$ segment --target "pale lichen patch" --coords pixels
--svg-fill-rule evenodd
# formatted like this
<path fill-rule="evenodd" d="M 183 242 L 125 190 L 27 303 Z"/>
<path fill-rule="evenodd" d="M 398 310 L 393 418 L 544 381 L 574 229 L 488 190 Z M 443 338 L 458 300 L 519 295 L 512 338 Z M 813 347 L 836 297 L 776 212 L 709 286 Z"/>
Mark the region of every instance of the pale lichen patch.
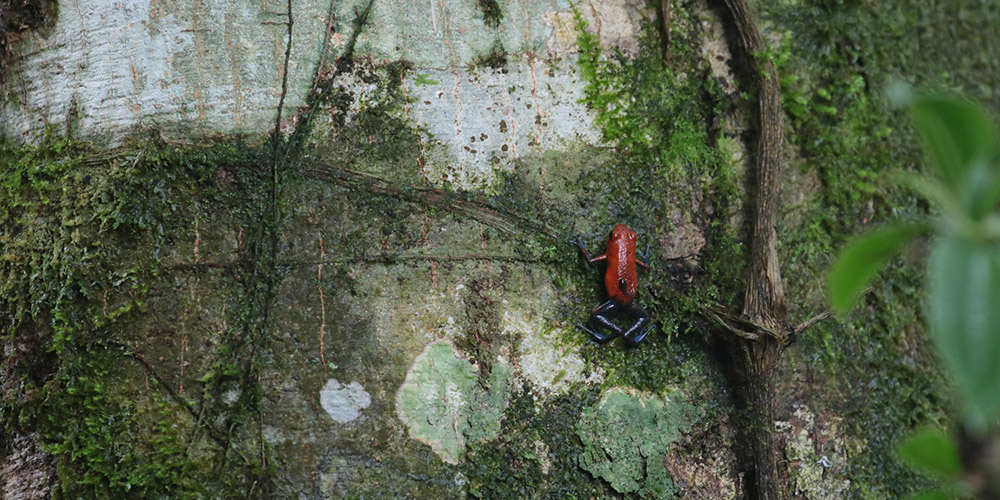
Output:
<path fill-rule="evenodd" d="M 371 404 L 371 397 L 358 382 L 353 381 L 349 384 L 343 385 L 336 379 L 329 379 L 320 392 L 320 400 L 322 408 L 336 421 L 342 424 L 355 420 L 360 416 L 360 412 Z"/>
<path fill-rule="evenodd" d="M 500 424 L 512 385 L 511 369 L 501 360 L 496 361 L 488 380 L 481 386 L 478 381 L 479 375 L 477 366 L 462 358 L 450 342 L 442 340 L 428 345 L 415 360 L 397 394 L 396 401 L 397 414 L 409 430 L 410 437 L 428 445 L 445 463 L 458 464 L 463 459 L 467 442 L 478 442 L 491 440 L 499 434 Z"/>
<path fill-rule="evenodd" d="M 583 411 L 577 425 L 577 433 L 584 445 L 584 450 L 579 457 L 579 466 L 596 477 L 605 480 L 619 493 L 628 494 L 637 492 L 644 497 L 667 498 L 677 493 L 677 487 L 665 464 L 665 458 L 672 444 L 681 438 L 683 431 L 690 427 L 692 410 L 690 406 L 680 401 L 678 396 L 661 396 L 625 388 L 613 388 L 606 391 L 597 405 Z"/>
<path fill-rule="evenodd" d="M 810 500 L 831 500 L 845 498 L 852 482 L 844 476 L 847 459 L 844 438 L 836 434 L 841 418 L 835 416 L 817 417 L 807 405 L 797 404 L 790 421 L 779 421 L 775 423 L 776 430 L 786 435 L 786 444 L 785 448 L 796 493 Z"/>
<path fill-rule="evenodd" d="M 547 444 L 541 440 L 536 440 L 534 443 L 534 451 L 542 474 L 548 475 L 552 467 L 552 460 L 550 456 L 551 451 Z"/>

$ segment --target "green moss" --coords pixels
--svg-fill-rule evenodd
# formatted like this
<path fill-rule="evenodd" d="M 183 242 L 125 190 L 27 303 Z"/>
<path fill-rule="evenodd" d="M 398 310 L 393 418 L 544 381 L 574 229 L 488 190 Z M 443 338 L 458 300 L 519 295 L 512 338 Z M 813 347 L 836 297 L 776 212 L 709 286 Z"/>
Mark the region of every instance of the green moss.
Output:
<path fill-rule="evenodd" d="M 0 158 L 7 167 L 0 175 L 0 240 L 4 252 L 0 267 L 0 310 L 4 310 L 2 337 L 5 343 L 19 343 L 25 338 L 39 339 L 29 354 L 4 366 L 5 376 L 25 381 L 21 388 L 3 396 L 4 429 L 39 435 L 43 447 L 55 456 L 60 496 L 94 498 L 224 496 L 248 491 L 265 476 L 266 468 L 254 460 L 241 463 L 229 460 L 245 437 L 241 431 L 255 412 L 254 384 L 244 382 L 236 405 L 221 404 L 221 393 L 236 384 L 253 356 L 226 360 L 222 350 L 237 351 L 247 337 L 235 333 L 219 348 L 219 375 L 203 376 L 205 392 L 201 400 L 186 400 L 162 384 L 157 372 L 144 358 L 159 330 L 146 331 L 148 337 L 134 334 L 135 325 L 159 299 L 149 293 L 151 288 L 160 289 L 160 251 L 187 229 L 199 204 L 219 204 L 207 222 L 257 217 L 260 197 L 239 192 L 259 179 L 239 180 L 243 165 L 256 165 L 260 150 L 235 142 L 180 152 L 151 142 L 120 151 L 98 152 L 81 143 L 49 136 L 37 147 L 0 144 Z"/>
<path fill-rule="evenodd" d="M 892 172 L 918 170 L 922 159 L 907 121 L 887 105 L 883 88 L 897 77 L 923 88 L 960 90 L 996 109 L 1000 100 L 994 90 L 1000 83 L 996 47 L 982 47 L 978 41 L 997 32 L 1000 12 L 995 5 L 967 2 L 920 4 L 899 1 L 875 2 L 806 2 L 758 3 L 762 15 L 784 40 L 772 53 L 781 76 L 789 139 L 803 160 L 792 166 L 800 178 L 815 179 L 818 184 L 802 203 L 786 207 L 780 236 L 786 289 L 799 311 L 817 311 L 827 307 L 822 294 L 824 275 L 832 257 L 851 235 L 881 222 L 919 217 L 929 209 L 921 200 L 885 181 Z M 867 443 L 861 453 L 852 454 L 848 469 L 852 494 L 862 498 L 903 498 L 922 481 L 896 460 L 893 449 L 899 437 L 924 424 L 944 421 L 951 403 L 933 357 L 924 341 L 921 313 L 921 266 L 916 248 L 913 254 L 895 261 L 863 300 L 864 305 L 843 322 L 825 322 L 799 338 L 804 361 L 838 384 L 836 390 L 815 399 L 843 400 L 830 406 L 848 417 L 846 430 Z"/>
<path fill-rule="evenodd" d="M 618 492 L 625 494 L 635 493 L 644 498 L 666 498 L 676 496 L 678 492 L 676 485 L 662 462 L 671 444 L 679 439 L 683 431 L 691 426 L 692 409 L 673 395 L 669 398 L 638 394 L 615 388 L 606 392 L 596 406 L 583 412 L 577 425 L 577 433 L 584 444 L 584 449 L 579 458 L 580 467 L 607 482 Z"/>
<path fill-rule="evenodd" d="M 483 15 L 483 20 L 485 25 L 491 27 L 498 28 L 503 19 L 504 15 L 499 0 L 477 0 L 477 4 Z"/>

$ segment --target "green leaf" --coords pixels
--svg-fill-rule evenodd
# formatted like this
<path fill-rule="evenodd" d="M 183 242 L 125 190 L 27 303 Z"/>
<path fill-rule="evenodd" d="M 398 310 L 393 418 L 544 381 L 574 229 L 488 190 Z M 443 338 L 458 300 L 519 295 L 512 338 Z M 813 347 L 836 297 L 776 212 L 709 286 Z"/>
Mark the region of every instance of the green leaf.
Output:
<path fill-rule="evenodd" d="M 995 415 L 1000 405 L 1000 365 L 997 361 L 1000 357 L 1000 248 L 995 244 L 974 241 L 956 236 L 944 236 L 937 241 L 928 260 L 928 315 L 932 337 L 940 350 L 945 363 L 952 372 L 967 405 L 967 416 L 972 417 L 974 422 L 986 422 Z"/>
<path fill-rule="evenodd" d="M 974 169 L 965 185 L 969 186 L 968 204 L 971 208 L 970 214 L 974 220 L 979 220 L 994 212 L 1000 198 L 1000 150 L 996 150 L 991 160 Z"/>
<path fill-rule="evenodd" d="M 959 215 L 963 213 L 962 203 L 949 188 L 939 181 L 937 178 L 908 172 L 897 172 L 891 176 L 900 184 L 911 189 L 923 197 L 928 201 L 936 205 L 942 212 L 950 214 Z"/>
<path fill-rule="evenodd" d="M 995 127 L 982 108 L 970 102 L 948 97 L 928 95 L 916 98 L 910 105 L 910 114 L 916 129 L 922 137 L 927 155 L 932 167 L 936 169 L 943 182 L 958 193 L 973 165 L 985 163 L 995 149 Z"/>
<path fill-rule="evenodd" d="M 940 479 L 959 479 L 962 472 L 961 464 L 957 447 L 954 441 L 944 432 L 938 429 L 924 429 L 916 432 L 907 437 L 897 448 L 898 455 L 905 463 L 918 470 Z"/>
<path fill-rule="evenodd" d="M 849 310 L 880 268 L 904 246 L 917 236 L 926 232 L 928 228 L 926 224 L 916 223 L 905 223 L 886 227 L 855 239 L 842 250 L 832 266 L 827 279 L 828 291 L 833 309 L 839 314 L 844 314 Z"/>

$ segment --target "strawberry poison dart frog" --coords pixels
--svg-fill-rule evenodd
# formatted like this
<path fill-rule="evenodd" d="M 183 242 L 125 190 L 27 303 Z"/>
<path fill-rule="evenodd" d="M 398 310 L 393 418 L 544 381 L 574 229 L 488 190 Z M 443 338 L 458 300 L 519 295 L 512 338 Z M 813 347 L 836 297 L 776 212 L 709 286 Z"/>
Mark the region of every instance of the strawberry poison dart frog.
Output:
<path fill-rule="evenodd" d="M 605 254 L 593 257 L 578 240 L 573 240 L 589 263 L 606 262 L 607 266 L 604 279 L 608 300 L 593 310 L 587 325 L 577 324 L 599 343 L 605 343 L 622 335 L 626 344 L 633 347 L 642 342 L 653 326 L 649 315 L 633 300 L 637 290 L 637 278 L 636 265 L 649 269 L 648 256 L 643 256 L 643 260 L 636 260 L 637 234 L 622 224 L 617 224 L 609 235 Z M 612 315 L 628 316 L 633 323 L 627 328 L 623 329 L 609 319 Z M 602 329 L 609 331 L 603 334 Z"/>

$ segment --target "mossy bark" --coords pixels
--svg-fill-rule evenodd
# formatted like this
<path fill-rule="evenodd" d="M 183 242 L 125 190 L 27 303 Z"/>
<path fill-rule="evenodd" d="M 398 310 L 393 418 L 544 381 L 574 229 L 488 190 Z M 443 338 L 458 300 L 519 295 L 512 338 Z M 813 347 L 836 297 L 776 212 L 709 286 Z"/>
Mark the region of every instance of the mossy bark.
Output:
<path fill-rule="evenodd" d="M 97 137 L 118 145 L 141 119 L 162 141 L 139 142 L 123 156 L 91 160 L 106 150 L 73 151 L 54 143 L 23 167 L 25 204 L 0 233 L 0 267 L 26 288 L 14 290 L 39 326 L 39 347 L 24 350 L 25 332 L 0 330 L 15 356 L 0 354 L 1 378 L 16 390 L 0 404 L 5 426 L 28 437 L 10 440 L 9 450 L 47 450 L 49 480 L 68 496 L 91 496 L 90 484 L 108 484 L 109 496 L 165 491 L 173 495 L 339 498 L 596 498 L 629 494 L 615 487 L 632 476 L 650 497 L 675 488 L 686 498 L 781 498 L 789 490 L 900 498 L 913 488 L 912 472 L 890 474 L 894 437 L 915 422 L 929 421 L 944 404 L 898 349 L 919 319 L 876 305 L 838 337 L 810 336 L 783 355 L 784 339 L 811 323 L 788 329 L 784 303 L 819 306 L 808 294 L 834 243 L 861 218 L 829 215 L 866 204 L 845 196 L 819 173 L 818 188 L 786 184 L 785 191 L 834 190 L 840 198 L 787 205 L 803 219 L 833 218 L 838 225 L 816 227 L 784 219 L 780 249 L 776 236 L 783 141 L 830 145 L 800 131 L 783 139 L 777 74 L 743 1 L 715 2 L 744 20 L 726 33 L 700 3 L 586 0 L 576 18 L 563 1 L 503 3 L 499 18 L 482 2 L 447 0 L 426 4 L 357 0 L 307 7 L 279 0 L 257 13 L 257 5 L 232 1 L 214 29 L 207 13 L 224 10 L 213 0 L 186 9 L 134 11 L 151 23 L 100 22 L 151 31 L 148 43 L 137 48 L 94 30 L 97 9 L 66 9 L 52 37 L 30 39 L 0 109 L 6 133 L 24 137 L 34 115 L 70 137 Z M 639 301 L 661 325 L 639 349 L 593 344 L 576 327 L 604 292 L 567 240 L 578 232 L 592 244 L 620 221 L 651 243 L 653 269 L 640 275 Z M 698 306 L 709 299 L 732 306 L 730 359 L 741 374 L 738 401 L 703 346 Z M 137 102 L 80 98 L 59 103 L 64 88 L 82 92 L 108 79 L 98 63 L 47 71 L 61 47 L 103 48 L 113 44 L 114 95 L 135 84 Z M 425 370 L 415 358 L 432 342 L 448 342 L 464 369 L 462 378 Z M 886 121 L 873 98 L 855 128 L 828 132 L 831 117 L 806 109 L 818 129 L 850 139 Z M 760 109 L 755 162 L 743 168 L 743 105 Z M 609 394 L 627 395 L 641 416 L 622 424 L 600 411 Z M 424 397 L 400 404 L 396 396 L 414 374 L 426 375 Z M 410 433 L 399 409 L 434 419 L 436 434 Z M 747 56 L 746 75 L 734 80 L 725 38 Z M 813 159 L 809 166 L 856 177 L 855 165 Z M 734 215 L 742 171 L 748 171 L 746 218 Z M 50 310 L 58 313 L 63 354 L 53 352 Z M 862 80 L 844 100 L 856 104 L 869 94 Z M 853 142 L 828 151 L 849 163 Z M 748 102 L 732 82 L 740 81 L 760 101 Z M 123 418 L 132 426 L 116 434 L 104 429 Z M 705 43 L 705 25 L 719 34 L 717 47 Z M 756 484 L 756 495 L 739 495 L 739 484 Z M 894 151 L 870 140 L 863 151 Z M 742 416 L 751 421 L 740 434 L 732 425 Z M 0 470 L 10 454 L 0 438 Z M 150 71 L 173 60 L 169 75 Z M 59 157 L 87 157 L 60 167 Z M 746 251 L 735 241 L 745 226 Z M 680 413 L 675 395 L 693 408 Z M 133 10 L 111 9 L 124 20 Z"/>

